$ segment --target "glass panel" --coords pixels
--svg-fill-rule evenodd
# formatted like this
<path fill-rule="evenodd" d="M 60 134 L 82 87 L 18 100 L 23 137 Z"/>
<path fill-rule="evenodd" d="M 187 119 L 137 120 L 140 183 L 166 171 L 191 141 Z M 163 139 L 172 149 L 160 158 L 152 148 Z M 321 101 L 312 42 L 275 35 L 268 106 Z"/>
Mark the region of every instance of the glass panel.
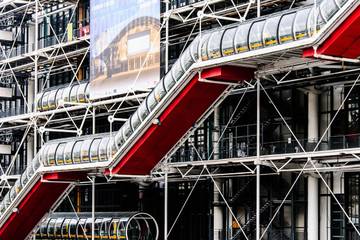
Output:
<path fill-rule="evenodd" d="M 163 86 L 163 81 L 161 80 L 156 86 L 154 90 L 155 94 L 155 100 L 156 98 L 157 102 L 160 102 L 165 95 L 166 95 L 166 91 L 164 85 Z"/>
<path fill-rule="evenodd" d="M 67 87 L 64 89 L 62 98 L 64 101 L 65 102 L 70 102 L 70 92 L 72 87 L 70 86 L 71 87 Z"/>
<path fill-rule="evenodd" d="M 59 102 L 62 98 L 64 89 L 62 88 L 58 90 L 56 97 L 56 107 L 60 106 L 59 105 Z"/>
<path fill-rule="evenodd" d="M 99 157 L 100 161 L 104 161 L 108 160 L 107 153 L 107 146 L 109 141 L 109 137 L 104 137 L 101 141 L 99 148 Z"/>
<path fill-rule="evenodd" d="M 73 142 L 75 141 L 71 141 L 67 143 L 66 144 L 64 151 L 64 160 L 65 164 L 73 164 L 72 153 L 73 148 L 75 143 Z"/>
<path fill-rule="evenodd" d="M 81 162 L 83 163 L 90 162 L 90 147 L 93 140 L 94 139 L 88 139 L 84 141 L 81 148 Z"/>
<path fill-rule="evenodd" d="M 298 40 L 309 36 L 307 26 L 308 19 L 311 9 L 312 8 L 308 8 L 297 12 L 294 25 L 295 39 Z"/>
<path fill-rule="evenodd" d="M 132 133 L 132 130 L 130 125 L 130 121 L 128 119 L 121 128 L 123 133 L 123 136 L 125 141 L 129 138 Z"/>
<path fill-rule="evenodd" d="M 56 99 L 56 95 L 58 90 L 54 90 L 50 92 L 48 99 L 48 103 L 49 109 L 55 109 L 56 107 L 55 103 Z"/>
<path fill-rule="evenodd" d="M 199 43 L 199 36 L 197 36 L 191 44 L 190 47 L 191 51 L 191 55 L 194 61 L 197 61 L 198 59 Z"/>
<path fill-rule="evenodd" d="M 41 223 L 40 228 L 40 234 L 41 238 L 45 239 L 47 236 L 47 230 L 48 224 L 50 220 L 50 219 L 47 220 Z"/>
<path fill-rule="evenodd" d="M 124 137 L 123 138 L 122 130 L 120 130 L 115 136 L 115 141 L 119 149 L 125 142 Z"/>
<path fill-rule="evenodd" d="M 140 117 L 143 122 L 147 116 L 148 116 L 149 112 L 146 105 L 146 100 L 144 100 L 139 107 L 137 111 L 139 116 Z M 171 77 L 171 74 L 167 74 L 170 75 Z"/>
<path fill-rule="evenodd" d="M 131 124 L 134 131 L 140 126 L 141 122 L 141 121 L 138 115 L 138 112 L 137 111 L 132 115 L 131 120 Z M 118 145 L 118 142 L 117 143 Z"/>
<path fill-rule="evenodd" d="M 247 23 L 249 24 L 243 24 L 238 27 L 237 30 L 236 34 L 235 39 L 236 52 L 239 53 L 244 52 L 249 50 L 248 43 L 248 36 L 251 25 L 251 23 Z"/>
<path fill-rule="evenodd" d="M 343 6 L 348 0 L 336 0 L 339 5 L 339 6 Z"/>
<path fill-rule="evenodd" d="M 62 218 L 58 218 L 56 221 L 55 225 L 55 229 L 54 234 L 55 232 L 55 237 L 59 239 L 62 237 L 61 233 L 62 227 L 62 223 L 63 225 L 64 219 Z"/>
<path fill-rule="evenodd" d="M 55 227 L 56 219 L 51 219 L 49 222 L 47 232 L 48 237 L 52 237 L 50 238 L 54 237 L 54 233 Z"/>
<path fill-rule="evenodd" d="M 211 33 L 205 33 L 207 34 L 203 34 L 201 38 L 201 57 L 203 61 L 205 61 L 209 59 L 208 52 L 208 47 L 209 39 L 211 35 Z"/>
<path fill-rule="evenodd" d="M 315 32 L 315 25 L 314 21 L 316 18 L 316 32 L 318 32 L 323 24 L 325 24 L 325 22 L 320 13 L 318 8 L 312 8 L 310 15 L 309 14 L 309 18 L 308 25 L 309 23 L 308 29 L 310 29 L 310 35 L 313 35 Z"/>
<path fill-rule="evenodd" d="M 183 76 L 184 72 L 184 71 L 181 66 L 180 60 L 177 60 L 173 66 L 171 70 L 171 73 L 174 80 L 177 81 Z"/>
<path fill-rule="evenodd" d="M 117 239 L 118 237 L 118 231 L 119 223 L 119 219 L 114 219 L 111 223 L 109 231 L 109 235 L 111 239 Z"/>
<path fill-rule="evenodd" d="M 320 3 L 320 7 L 322 15 L 327 21 L 333 16 L 335 15 L 335 14 L 339 9 L 335 1 L 336 0 L 325 0 Z"/>
<path fill-rule="evenodd" d="M 156 98 L 155 100 L 154 89 L 148 96 L 146 99 L 148 109 L 151 111 L 156 107 L 157 103 Z"/>
<path fill-rule="evenodd" d="M 59 165 L 63 165 L 64 163 L 64 151 L 66 144 L 67 143 L 63 143 L 59 144 L 59 145 L 56 152 L 56 164 Z"/>
<path fill-rule="evenodd" d="M 81 84 L 78 89 L 78 94 L 77 92 L 78 97 L 78 101 L 82 103 L 86 101 L 85 94 L 86 89 L 87 85 L 88 84 Z"/>
<path fill-rule="evenodd" d="M 278 30 L 278 26 L 281 16 L 276 16 L 278 17 L 269 18 L 271 19 L 266 20 L 264 27 L 263 35 L 265 46 L 265 47 L 269 46 L 276 45 L 278 44 L 278 40 L 277 36 Z"/>
<path fill-rule="evenodd" d="M 181 62 L 183 69 L 188 70 L 194 62 L 193 58 L 192 57 L 190 52 L 190 48 L 187 48 L 181 56 Z"/>
<path fill-rule="evenodd" d="M 295 40 L 294 39 L 293 32 L 293 24 L 295 16 L 296 13 L 292 13 L 282 16 L 282 17 L 280 21 L 279 28 L 279 37 L 280 43 L 284 43 Z"/>
<path fill-rule="evenodd" d="M 89 83 L 86 84 L 85 96 L 86 100 L 89 99 L 90 95 L 90 90 Z"/>
<path fill-rule="evenodd" d="M 83 141 L 81 140 L 79 141 L 77 141 L 74 146 L 73 150 L 72 155 L 73 162 L 74 164 L 82 162 L 81 161 L 81 147 L 83 143 Z"/>
<path fill-rule="evenodd" d="M 69 234 L 70 226 L 71 219 L 65 219 L 65 220 L 62 226 L 62 230 L 61 234 L 63 239 L 65 239 L 69 238 Z"/>
<path fill-rule="evenodd" d="M 77 99 L 78 93 L 79 85 L 76 85 L 72 87 L 70 94 L 70 101 L 73 102 L 78 102 L 78 97 Z"/>
<path fill-rule="evenodd" d="M 254 22 L 250 30 L 249 37 L 249 45 L 251 50 L 262 48 L 263 46 L 262 34 L 265 21 L 262 21 L 258 22 Z"/>
<path fill-rule="evenodd" d="M 95 162 L 99 161 L 99 146 L 102 139 L 101 138 L 99 139 L 95 139 L 92 143 L 90 153 L 91 162 Z"/>
<path fill-rule="evenodd" d="M 42 98 L 44 94 L 45 93 L 40 93 L 37 97 L 36 101 L 37 105 L 37 109 L 40 111 L 42 111 Z"/>
<path fill-rule="evenodd" d="M 226 30 L 223 36 L 222 45 L 222 52 L 223 56 L 227 56 L 235 54 L 234 41 L 235 36 L 237 29 L 238 28 L 231 28 Z"/>
<path fill-rule="evenodd" d="M 114 137 L 112 138 L 110 138 L 110 140 L 108 144 L 107 149 L 108 159 L 111 159 L 116 153 L 118 148 L 117 148 Z"/>
<path fill-rule="evenodd" d="M 78 221 L 75 219 L 71 219 L 70 223 L 69 232 L 70 238 L 75 239 L 76 239 L 76 235 L 77 225 Z"/>
<path fill-rule="evenodd" d="M 95 221 L 95 225 L 94 223 L 95 227 L 94 230 L 95 238 L 100 239 L 100 228 L 102 223 L 102 219 L 96 219 Z"/>
<path fill-rule="evenodd" d="M 168 72 L 164 78 L 164 84 L 167 92 L 169 92 L 171 88 L 175 85 L 176 81 L 173 79 L 172 72 L 169 72 L 169 74 Z"/>
<path fill-rule="evenodd" d="M 58 143 L 52 143 L 49 148 L 47 160 L 49 166 L 54 166 L 55 164 L 55 155 L 58 145 Z"/>
<path fill-rule="evenodd" d="M 209 40 L 208 47 L 208 55 L 209 59 L 213 59 L 222 57 L 220 46 L 221 48 L 221 45 L 222 37 L 224 33 L 224 30 L 220 31 L 213 32 Z"/>
<path fill-rule="evenodd" d="M 85 231 L 84 233 L 86 219 L 80 219 L 77 226 L 77 238 L 78 240 L 81 239 L 86 239 L 85 236 Z"/>
<path fill-rule="evenodd" d="M 47 109 L 48 111 L 48 100 L 49 94 L 50 92 L 48 91 L 46 92 L 45 92 L 42 98 L 42 110 L 46 111 Z"/>
<path fill-rule="evenodd" d="M 109 227 L 111 223 L 111 219 L 110 218 L 107 218 L 103 219 L 100 232 L 100 237 L 101 235 L 102 239 L 108 239 L 109 235 Z"/>
<path fill-rule="evenodd" d="M 47 166 L 48 165 L 47 160 L 47 154 L 50 146 L 48 145 L 50 144 L 45 144 L 41 151 L 41 162 L 45 165 L 43 166 Z"/>

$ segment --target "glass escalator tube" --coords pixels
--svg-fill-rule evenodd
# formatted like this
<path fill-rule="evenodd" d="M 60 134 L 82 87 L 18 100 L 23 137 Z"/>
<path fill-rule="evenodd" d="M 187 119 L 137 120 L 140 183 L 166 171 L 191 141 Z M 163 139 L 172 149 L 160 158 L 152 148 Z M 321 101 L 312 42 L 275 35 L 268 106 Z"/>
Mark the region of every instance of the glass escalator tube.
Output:
<path fill-rule="evenodd" d="M 48 100 L 50 92 L 51 91 L 48 91 L 44 92 L 44 93 L 41 99 L 42 99 L 42 109 L 43 111 L 47 111 L 48 109 Z"/>
<path fill-rule="evenodd" d="M 331 17 L 333 17 L 338 11 L 340 9 L 338 5 L 335 1 L 336 0 L 325 0 L 320 3 L 320 10 L 323 18 L 327 21 L 329 21 Z"/>
<path fill-rule="evenodd" d="M 122 133 L 122 128 L 120 128 L 120 129 L 116 134 L 114 138 L 115 138 L 115 142 L 117 146 L 118 149 L 122 148 L 121 147 L 125 142 L 125 140 Z"/>
<path fill-rule="evenodd" d="M 206 34 L 202 35 L 201 39 L 200 43 L 201 41 L 201 59 L 204 61 L 209 60 L 208 51 L 208 45 L 211 34 L 212 33 L 204 33 Z"/>
<path fill-rule="evenodd" d="M 171 70 L 171 75 L 172 73 L 173 80 L 177 81 L 175 82 L 179 81 L 181 77 L 182 77 L 185 72 L 185 71 L 182 67 L 180 59 L 178 59 L 173 66 Z"/>
<path fill-rule="evenodd" d="M 236 27 L 233 27 L 225 30 L 221 44 L 222 55 L 225 56 L 229 56 L 235 54 L 235 36 L 237 29 Z"/>
<path fill-rule="evenodd" d="M 66 143 L 64 150 L 64 164 L 67 165 L 73 164 L 73 159 L 72 154 L 75 143 L 74 141 L 70 141 Z"/>
<path fill-rule="evenodd" d="M 349 0 L 336 0 L 337 4 L 341 7 Z"/>
<path fill-rule="evenodd" d="M 50 144 L 46 143 L 42 148 L 42 149 L 40 153 L 40 160 L 44 166 L 48 166 L 47 157 L 48 152 L 50 148 Z"/>
<path fill-rule="evenodd" d="M 280 44 L 287 43 L 293 41 L 294 41 L 294 36 L 293 25 L 296 13 L 297 12 L 291 12 L 293 13 L 289 13 L 282 16 L 279 25 L 279 30 L 278 28 L 279 34 L 278 32 L 279 38 L 279 40 Z"/>
<path fill-rule="evenodd" d="M 11 187 L 10 191 L 9 189 L 10 194 L 10 198 L 11 202 L 13 202 L 17 195 L 16 192 L 16 186 L 12 186 L 14 187 Z M 17 180 L 16 184 L 19 184 Z"/>
<path fill-rule="evenodd" d="M 56 220 L 57 219 L 53 218 L 51 219 L 50 219 L 47 229 L 47 235 L 48 239 L 54 239 L 55 229 Z"/>
<path fill-rule="evenodd" d="M 162 80 L 161 79 L 155 87 L 154 90 L 154 95 L 157 102 L 159 103 L 163 98 L 166 94 L 167 93 L 164 85 L 164 81 Z M 140 118 L 138 117 L 137 117 L 138 119 Z M 135 113 L 134 115 L 136 115 Z"/>
<path fill-rule="evenodd" d="M 65 142 L 61 143 L 60 143 L 56 151 L 56 157 L 55 162 L 56 160 L 56 165 L 64 165 L 64 153 L 65 147 L 67 143 Z"/>
<path fill-rule="evenodd" d="M 187 48 L 181 56 L 180 59 L 182 66 L 184 70 L 188 70 L 195 61 L 192 56 L 191 53 L 191 46 Z"/>
<path fill-rule="evenodd" d="M 155 108 L 157 104 L 157 102 L 155 96 L 155 92 L 153 89 L 146 99 L 147 106 L 150 112 L 155 109 Z"/>
<path fill-rule="evenodd" d="M 85 100 L 88 101 L 90 100 L 90 83 L 88 83 L 86 84 L 85 93 Z"/>
<path fill-rule="evenodd" d="M 294 23 L 294 30 L 295 40 L 300 40 L 304 38 L 309 37 L 310 33 L 307 27 L 308 23 L 309 16 L 311 11 L 311 8 L 306 8 L 308 9 L 299 10 L 296 14 L 295 20 Z"/>
<path fill-rule="evenodd" d="M 47 239 L 48 237 L 47 235 L 48 225 L 51 219 L 49 219 L 51 218 L 47 219 L 41 223 L 38 233 L 39 231 L 39 234 L 37 234 L 40 238 L 41 239 Z"/>
<path fill-rule="evenodd" d="M 131 126 L 134 132 L 138 127 L 139 127 L 142 121 L 141 120 L 138 114 L 139 114 L 139 111 L 136 111 L 131 117 Z M 118 146 L 120 146 L 119 144 Z"/>
<path fill-rule="evenodd" d="M 38 111 L 43 111 L 42 106 L 42 98 L 44 94 L 44 92 L 41 93 L 40 92 L 38 96 L 37 94 L 36 103 L 36 104 Z"/>
<path fill-rule="evenodd" d="M 200 38 L 198 35 L 192 42 L 190 45 L 190 52 L 194 62 L 198 61 L 199 59 L 199 50 Z"/>
<path fill-rule="evenodd" d="M 91 239 L 92 231 L 92 220 L 91 218 L 87 218 L 85 223 L 84 232 L 85 232 L 84 234 L 84 238 L 87 239 Z"/>
<path fill-rule="evenodd" d="M 79 85 L 77 96 L 77 100 L 79 103 L 83 103 L 86 102 L 86 90 L 88 83 L 83 83 Z"/>
<path fill-rule="evenodd" d="M 221 44 L 225 30 L 222 30 L 218 31 L 214 31 L 210 36 L 207 48 L 208 56 L 209 59 L 214 59 L 222 57 Z"/>
<path fill-rule="evenodd" d="M 242 24 L 239 26 L 238 26 L 236 31 L 235 38 L 234 43 L 235 41 L 235 47 L 236 53 L 240 53 L 244 52 L 249 51 L 249 47 L 248 38 L 250 29 L 252 25 L 252 23 L 245 23 L 247 24 Z"/>
<path fill-rule="evenodd" d="M 85 234 L 85 226 L 86 220 L 85 218 L 81 218 L 78 223 L 77 225 L 76 232 L 76 239 L 79 240 L 84 240 L 86 239 Z"/>
<path fill-rule="evenodd" d="M 101 218 L 96 218 L 95 220 L 94 229 L 94 233 L 95 239 L 101 239 L 100 231 L 102 222 L 103 219 Z"/>
<path fill-rule="evenodd" d="M 58 92 L 58 89 L 50 91 L 48 99 L 48 110 L 52 110 L 56 108 L 56 96 Z"/>
<path fill-rule="evenodd" d="M 60 100 L 62 100 L 64 89 L 65 88 L 60 88 L 57 93 L 56 96 L 55 105 L 56 103 L 56 108 L 58 108 L 60 103 Z"/>
<path fill-rule="evenodd" d="M 310 13 L 308 21 L 308 27 L 310 34 L 310 36 L 312 36 L 320 30 L 321 26 L 325 24 L 325 21 L 322 16 L 318 7 L 313 7 Z M 316 31 L 315 28 L 315 24 L 316 26 Z M 316 25 L 315 23 L 316 21 Z"/>
<path fill-rule="evenodd" d="M 71 88 L 70 95 L 70 102 L 74 103 L 78 102 L 78 93 L 79 85 L 77 85 L 79 84 L 75 85 Z"/>
<path fill-rule="evenodd" d="M 118 235 L 119 219 L 115 218 L 111 221 L 109 228 L 109 239 L 120 239 Z"/>
<path fill-rule="evenodd" d="M 149 111 L 147 107 L 146 101 L 143 101 L 140 105 L 137 111 L 138 113 L 139 119 L 140 117 L 141 122 L 143 122 L 149 114 Z M 171 75 L 170 73 L 169 75 Z"/>
<path fill-rule="evenodd" d="M 78 140 L 80 141 L 76 141 L 76 142 L 73 149 L 72 154 L 72 160 L 73 164 L 77 164 L 81 163 L 81 148 L 84 141 L 82 140 Z"/>
<path fill-rule="evenodd" d="M 62 98 L 64 102 L 69 103 L 70 101 L 70 94 L 72 87 L 73 86 L 67 86 L 69 87 L 65 87 L 63 93 Z"/>
<path fill-rule="evenodd" d="M 69 238 L 72 239 L 77 239 L 77 230 L 78 222 L 80 222 L 76 219 L 71 219 L 69 226 Z"/>
<path fill-rule="evenodd" d="M 265 20 L 261 20 L 253 23 L 250 29 L 249 36 L 249 46 L 251 50 L 254 50 L 259 49 L 264 47 L 264 45 L 262 35 L 265 23 Z"/>
<path fill-rule="evenodd" d="M 172 75 L 172 71 L 170 70 L 165 76 L 163 79 L 164 79 L 164 85 L 167 92 L 169 92 L 173 87 L 176 83 L 176 82 L 173 77 Z M 147 112 L 146 117 L 148 114 Z M 141 119 L 146 119 L 144 118 L 143 118 Z M 143 112 L 142 110 L 141 113 Z M 148 110 L 147 111 L 148 113 Z M 145 111 L 144 112 L 145 114 Z"/>
<path fill-rule="evenodd" d="M 123 125 L 121 128 L 122 130 L 122 134 L 125 141 L 128 139 L 129 139 L 129 138 L 133 132 L 133 129 L 131 128 L 130 119 L 128 119 Z"/>
<path fill-rule="evenodd" d="M 81 163 L 86 163 L 90 162 L 90 148 L 92 143 L 94 139 L 86 139 L 85 141 L 84 139 L 81 149 Z"/>
<path fill-rule="evenodd" d="M 103 137 L 101 141 L 99 147 L 99 161 L 106 161 L 108 160 L 107 149 L 108 144 L 110 140 L 110 138 L 108 137 Z"/>
<path fill-rule="evenodd" d="M 111 222 L 112 219 L 110 218 L 103 218 L 102 221 L 100 228 L 100 238 L 103 239 L 109 239 L 109 234 L 110 234 L 109 230 Z"/>
<path fill-rule="evenodd" d="M 57 218 L 54 226 L 54 235 L 55 239 L 61 239 L 62 237 L 62 226 L 64 222 L 65 219 L 63 218 Z"/>
<path fill-rule="evenodd" d="M 58 147 L 59 143 L 57 142 L 55 143 L 50 143 L 49 149 L 47 155 L 47 162 L 48 166 L 55 166 L 56 164 L 55 159 L 56 151 Z"/>
<path fill-rule="evenodd" d="M 69 233 L 70 235 L 69 229 L 70 231 L 70 227 L 71 219 L 70 218 L 66 218 L 63 223 L 61 229 L 61 239 L 68 239 L 70 238 Z"/>
<path fill-rule="evenodd" d="M 263 31 L 263 40 L 265 47 L 267 47 L 277 45 L 279 44 L 278 37 L 278 27 L 281 16 L 275 16 L 277 17 L 273 17 L 266 20 L 265 23 Z"/>
<path fill-rule="evenodd" d="M 107 159 L 112 159 L 113 157 L 117 152 L 118 148 L 115 141 L 115 137 L 113 137 L 115 136 L 111 137 L 108 143 L 107 150 Z"/>
<path fill-rule="evenodd" d="M 98 138 L 94 139 L 94 140 L 91 145 L 90 152 L 90 161 L 93 162 L 98 162 L 99 160 L 99 147 L 102 139 L 101 138 Z"/>

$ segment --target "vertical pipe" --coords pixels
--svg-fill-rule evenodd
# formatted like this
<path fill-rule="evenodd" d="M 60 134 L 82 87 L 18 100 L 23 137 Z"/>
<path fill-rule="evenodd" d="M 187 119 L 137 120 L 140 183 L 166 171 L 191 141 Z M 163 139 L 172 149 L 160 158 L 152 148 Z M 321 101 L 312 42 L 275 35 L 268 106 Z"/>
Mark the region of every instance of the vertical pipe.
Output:
<path fill-rule="evenodd" d="M 93 176 L 92 179 L 92 240 L 95 240 L 95 176 Z"/>
<path fill-rule="evenodd" d="M 260 240 L 260 147 L 261 149 L 260 142 L 260 81 L 258 78 L 257 83 L 257 122 L 256 127 L 257 135 L 256 139 L 257 145 L 257 155 L 255 165 L 257 166 L 256 171 L 256 240 Z"/>
<path fill-rule="evenodd" d="M 260 17 L 261 15 L 261 0 L 257 0 L 257 17 Z"/>
<path fill-rule="evenodd" d="M 92 133 L 95 134 L 96 134 L 96 128 L 95 130 L 96 124 L 96 107 L 93 107 L 92 123 Z"/>
<path fill-rule="evenodd" d="M 168 175 L 167 166 L 166 164 L 164 183 L 164 240 L 167 240 L 168 234 Z"/>
<path fill-rule="evenodd" d="M 39 26 L 38 18 L 39 18 L 38 14 L 39 8 L 39 4 L 38 0 L 36 0 L 35 3 L 35 37 L 34 46 L 35 50 L 34 69 L 34 98 L 36 98 L 38 91 L 38 42 L 39 36 L 38 38 L 39 32 Z M 37 128 L 36 121 L 35 119 L 34 126 L 34 142 L 33 146 L 34 150 L 34 155 L 36 155 L 37 151 Z M 37 111 L 36 104 L 38 103 L 34 102 L 36 103 L 33 106 L 33 112 L 35 112 Z"/>
<path fill-rule="evenodd" d="M 169 25 L 170 13 L 169 8 L 170 0 L 166 0 L 166 12 L 165 16 L 167 16 L 166 23 L 166 31 L 165 54 L 165 75 L 168 72 L 169 68 Z"/>

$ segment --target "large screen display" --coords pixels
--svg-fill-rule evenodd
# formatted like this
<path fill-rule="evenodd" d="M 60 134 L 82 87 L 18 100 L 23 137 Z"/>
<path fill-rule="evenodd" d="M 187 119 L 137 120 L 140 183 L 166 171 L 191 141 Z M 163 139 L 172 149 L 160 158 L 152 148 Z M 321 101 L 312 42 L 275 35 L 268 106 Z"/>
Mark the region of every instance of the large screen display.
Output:
<path fill-rule="evenodd" d="M 91 0 L 90 25 L 91 34 L 90 61 L 90 99 L 96 99 L 124 94 L 130 91 L 133 92 L 147 90 L 155 85 L 159 81 L 160 75 L 160 0 Z"/>

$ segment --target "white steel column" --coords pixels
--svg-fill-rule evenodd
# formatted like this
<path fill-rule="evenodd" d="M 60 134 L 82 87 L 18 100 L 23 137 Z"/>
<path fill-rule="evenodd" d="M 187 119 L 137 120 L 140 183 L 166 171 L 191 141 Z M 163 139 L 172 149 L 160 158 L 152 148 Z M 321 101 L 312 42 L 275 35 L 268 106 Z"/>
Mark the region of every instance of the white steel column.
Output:
<path fill-rule="evenodd" d="M 34 96 L 35 98 L 38 92 L 38 57 L 39 59 L 38 52 L 38 47 L 39 35 L 39 4 L 38 0 L 35 0 L 35 31 L 34 48 L 36 55 L 35 53 L 34 60 Z M 36 154 L 37 150 L 37 131 L 36 118 L 34 121 L 34 142 L 33 146 L 34 150 L 34 154 Z M 33 107 L 33 112 L 36 112 L 37 110 L 36 106 Z"/>
<path fill-rule="evenodd" d="M 308 195 L 307 202 L 307 240 L 318 240 L 319 232 L 319 199 L 318 178 L 308 174 L 307 183 L 308 181 L 308 187 L 307 191 Z M 314 145 L 318 139 L 318 119 L 319 121 L 318 114 L 318 96 L 314 89 L 313 89 L 308 92 L 308 139 L 309 145 Z"/>
<path fill-rule="evenodd" d="M 256 138 L 257 146 L 257 157 L 255 162 L 256 168 L 256 240 L 259 240 L 261 235 L 260 217 L 260 166 L 261 168 L 260 159 L 260 150 L 261 146 L 260 141 L 260 94 L 260 81 L 258 78 L 257 83 L 257 114 L 256 118 L 257 118 L 256 130 L 257 134 Z"/>
<path fill-rule="evenodd" d="M 92 182 L 92 240 L 95 240 L 95 176 L 94 176 L 90 179 L 92 179 L 91 184 Z"/>
<path fill-rule="evenodd" d="M 214 186 L 213 203 L 213 240 L 222 240 L 223 226 L 223 210 L 221 206 L 219 205 L 220 199 L 221 201 L 220 195 L 216 187 Z M 213 153 L 214 159 L 219 159 L 220 149 L 219 149 L 220 127 L 220 109 L 221 108 L 217 107 L 214 110 L 214 120 L 213 141 Z M 216 178 L 214 184 L 216 184 L 219 188 L 221 192 L 222 190 L 222 180 Z"/>
<path fill-rule="evenodd" d="M 319 226 L 318 222 L 319 216 L 319 211 L 318 200 L 319 202 L 318 193 L 318 178 L 310 175 L 308 177 L 308 196 L 307 201 L 308 199 L 307 214 L 307 240 L 318 240 L 319 230 Z"/>

